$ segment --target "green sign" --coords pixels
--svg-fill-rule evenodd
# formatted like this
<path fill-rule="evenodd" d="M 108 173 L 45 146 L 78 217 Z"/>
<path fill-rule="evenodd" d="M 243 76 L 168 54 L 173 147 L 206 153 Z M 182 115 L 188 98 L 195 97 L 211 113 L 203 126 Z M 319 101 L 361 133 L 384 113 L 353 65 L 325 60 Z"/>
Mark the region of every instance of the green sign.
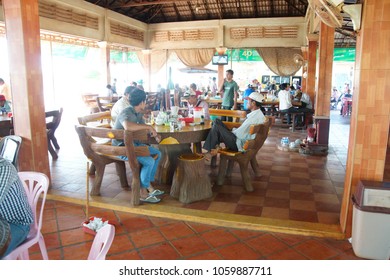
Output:
<path fill-rule="evenodd" d="M 86 46 L 72 45 L 69 44 L 55 43 L 55 41 L 52 45 L 52 55 L 55 56 L 65 57 L 69 58 L 78 59 L 84 59 L 86 56 L 88 49 Z"/>
<path fill-rule="evenodd" d="M 255 49 L 234 49 L 232 50 L 227 50 L 227 52 L 226 52 L 229 58 L 229 60 L 232 59 L 232 61 L 238 62 L 241 61 L 263 61 L 263 60 Z"/>
<path fill-rule="evenodd" d="M 122 62 L 133 63 L 138 63 L 139 61 L 139 60 L 135 52 L 125 52 L 117 50 L 111 50 L 110 53 L 110 61 Z"/>
<path fill-rule="evenodd" d="M 230 49 L 225 52 L 228 56 L 230 62 L 231 59 L 233 62 L 248 61 L 264 61 L 255 49 Z M 334 61 L 347 61 L 345 62 L 351 61 L 355 61 L 355 57 L 356 51 L 354 48 L 335 48 L 334 51 Z"/>
<path fill-rule="evenodd" d="M 335 48 L 334 51 L 334 56 L 333 61 L 338 61 L 353 62 L 355 61 L 356 53 L 356 49 L 354 48 Z"/>

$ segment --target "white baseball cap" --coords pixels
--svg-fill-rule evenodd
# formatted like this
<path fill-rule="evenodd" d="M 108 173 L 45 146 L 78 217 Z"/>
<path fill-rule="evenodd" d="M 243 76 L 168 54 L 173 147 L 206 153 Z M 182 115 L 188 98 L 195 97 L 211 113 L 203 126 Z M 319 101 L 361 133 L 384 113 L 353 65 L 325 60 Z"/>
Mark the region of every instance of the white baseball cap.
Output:
<path fill-rule="evenodd" d="M 263 97 L 260 93 L 256 92 L 252 92 L 247 98 L 247 99 L 251 99 L 253 100 L 261 103 L 263 101 Z"/>

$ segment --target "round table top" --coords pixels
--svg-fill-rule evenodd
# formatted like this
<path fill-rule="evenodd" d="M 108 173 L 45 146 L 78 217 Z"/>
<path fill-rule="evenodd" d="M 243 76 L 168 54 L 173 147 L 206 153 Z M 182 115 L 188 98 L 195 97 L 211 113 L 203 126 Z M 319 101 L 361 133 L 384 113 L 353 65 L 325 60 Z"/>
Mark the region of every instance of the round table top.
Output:
<path fill-rule="evenodd" d="M 200 142 L 206 139 L 207 136 L 211 127 L 212 121 L 205 121 L 204 125 L 197 124 L 195 125 L 191 125 L 187 124 L 183 126 L 181 130 L 177 130 L 171 131 L 170 126 L 162 125 L 153 125 L 158 134 L 161 138 L 161 140 L 171 137 L 177 140 L 180 144 L 184 144 Z"/>

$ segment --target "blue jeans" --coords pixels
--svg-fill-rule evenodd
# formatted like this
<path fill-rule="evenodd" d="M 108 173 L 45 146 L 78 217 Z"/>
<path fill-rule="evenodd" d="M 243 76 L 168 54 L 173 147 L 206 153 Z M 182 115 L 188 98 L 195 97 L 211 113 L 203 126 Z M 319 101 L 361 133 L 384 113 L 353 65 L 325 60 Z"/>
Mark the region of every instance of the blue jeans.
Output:
<path fill-rule="evenodd" d="M 141 165 L 141 170 L 140 175 L 141 187 L 145 188 L 149 187 L 151 182 L 154 182 L 155 174 L 156 174 L 158 165 L 161 158 L 161 153 L 158 149 L 151 146 L 148 146 L 149 152 L 150 152 L 150 156 L 138 156 L 137 159 L 138 161 Z M 146 146 L 145 144 L 139 143 L 134 143 L 134 146 Z M 124 160 L 128 160 L 129 159 L 125 156 L 120 156 L 120 158 Z M 153 155 L 157 155 L 157 159 L 154 159 Z"/>
<path fill-rule="evenodd" d="M 24 225 L 9 223 L 10 229 L 10 235 L 11 239 L 7 249 L 4 255 L 5 257 L 24 241 L 27 237 L 29 233 L 30 229 L 30 225 Z"/>

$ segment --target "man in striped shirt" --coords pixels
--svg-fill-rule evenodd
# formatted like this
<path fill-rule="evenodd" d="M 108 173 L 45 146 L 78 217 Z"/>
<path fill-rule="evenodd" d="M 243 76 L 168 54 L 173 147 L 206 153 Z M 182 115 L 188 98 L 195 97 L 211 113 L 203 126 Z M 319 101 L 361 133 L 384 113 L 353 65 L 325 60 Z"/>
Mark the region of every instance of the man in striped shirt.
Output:
<path fill-rule="evenodd" d="M 30 226 L 33 222 L 33 214 L 26 195 L 24 188 L 16 170 L 12 163 L 4 158 L 0 157 L 0 219 L 9 223 L 11 239 L 4 256 L 8 255 L 13 250 L 25 240 L 30 230 Z"/>

